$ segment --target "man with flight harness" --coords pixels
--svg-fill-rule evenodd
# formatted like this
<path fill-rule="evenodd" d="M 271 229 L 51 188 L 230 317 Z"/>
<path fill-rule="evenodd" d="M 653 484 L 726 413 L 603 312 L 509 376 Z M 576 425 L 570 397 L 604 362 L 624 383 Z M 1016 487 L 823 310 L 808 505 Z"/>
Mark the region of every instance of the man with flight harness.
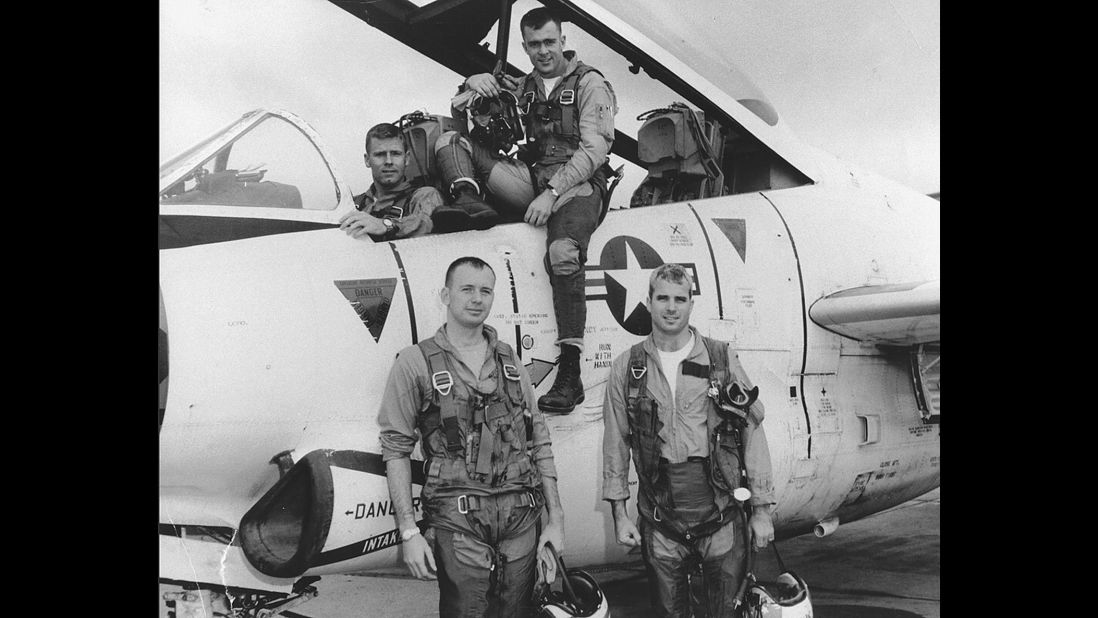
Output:
<path fill-rule="evenodd" d="M 435 208 L 442 206 L 442 198 L 438 190 L 430 186 L 415 186 L 406 179 L 405 166 L 406 145 L 400 129 L 391 123 L 380 123 L 370 128 L 366 134 L 364 159 L 372 174 L 373 182 L 365 193 L 353 196 L 355 208 L 340 219 L 340 228 L 354 238 L 368 237 L 376 242 L 429 234 L 432 229 L 431 215 Z"/>
<path fill-rule="evenodd" d="M 455 117 L 476 113 L 476 102 L 509 98 L 524 113 L 526 144 L 520 147 L 516 159 L 504 154 L 515 144 L 498 145 L 497 132 L 476 125 L 468 138 L 455 131 L 444 132 L 435 143 L 436 156 L 444 188 L 450 191 L 452 202 L 433 211 L 435 232 L 474 228 L 483 229 L 494 224 L 498 212 L 517 221 L 518 216 L 533 226 L 547 226 L 545 267 L 550 277 L 560 350 L 559 370 L 552 387 L 537 403 L 545 413 L 566 414 L 585 399 L 579 368 L 586 322 L 585 267 L 589 239 L 601 221 L 610 170 L 606 160 L 615 136 L 614 119 L 618 107 L 611 87 L 598 70 L 580 62 L 573 50 L 565 51 L 560 20 L 541 7 L 526 13 L 520 21 L 524 47 L 535 69 L 520 82 L 503 73 L 470 75 L 452 101 Z M 521 137 L 523 131 L 516 117 L 494 119 L 505 123 Z M 492 207 L 484 203 L 485 196 L 490 194 Z"/>
<path fill-rule="evenodd" d="M 378 416 L 383 457 L 394 515 L 403 540 L 403 559 L 414 577 L 440 581 L 440 616 L 526 616 L 530 612 L 535 581 L 544 571 L 534 567 L 541 556 L 550 582 L 555 575 L 555 561 L 545 545 L 550 541 L 558 553 L 563 549 L 563 514 L 556 486 L 556 475 L 549 433 L 541 413 L 533 404 L 533 389 L 528 374 L 510 346 L 499 340 L 494 328 L 484 324 L 493 304 L 495 276 L 490 266 L 479 258 L 463 257 L 450 264 L 440 298 L 447 309 L 447 321 L 434 336 L 402 350 L 391 369 Z M 416 523 L 412 504 L 410 455 L 420 438 L 425 459 L 422 495 L 424 532 Z M 542 530 L 542 509 L 547 506 L 548 521 Z"/>
<path fill-rule="evenodd" d="M 618 543 L 631 546 L 641 544 L 651 586 L 651 600 L 657 616 L 691 616 L 689 575 L 700 568 L 702 594 L 707 616 L 732 616 L 742 597 L 748 537 L 757 552 L 774 539 L 770 510 L 774 500 L 770 456 L 762 423 L 764 410 L 736 355 L 727 344 L 701 335 L 688 323 L 693 305 L 691 275 L 681 264 L 664 264 L 651 273 L 647 303 L 652 323 L 652 335 L 614 359 L 604 402 L 604 499 L 611 502 Z M 638 475 L 639 530 L 626 513 L 628 467 L 631 455 Z M 749 500 L 751 512 L 746 523 L 743 503 Z"/>

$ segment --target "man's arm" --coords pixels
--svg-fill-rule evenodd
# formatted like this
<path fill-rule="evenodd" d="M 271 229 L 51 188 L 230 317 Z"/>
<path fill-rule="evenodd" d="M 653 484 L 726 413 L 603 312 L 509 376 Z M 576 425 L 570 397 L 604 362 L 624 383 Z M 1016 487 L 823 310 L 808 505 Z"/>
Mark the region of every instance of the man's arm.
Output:
<path fill-rule="evenodd" d="M 640 543 L 640 535 L 633 521 L 627 516 L 626 503 L 630 495 L 627 486 L 630 457 L 628 442 L 628 420 L 626 414 L 624 390 L 625 384 L 625 367 L 628 362 L 629 352 L 627 351 L 619 355 L 612 365 L 605 393 L 603 412 L 604 427 L 603 448 L 603 475 L 604 481 L 603 498 L 611 503 L 616 535 L 618 543 L 634 547 Z"/>
<path fill-rule="evenodd" d="M 514 78 L 506 74 L 503 75 L 502 84 L 495 76 L 490 73 L 483 73 L 479 74 L 475 74 L 467 78 L 465 82 L 465 89 L 474 91 L 484 97 L 497 97 L 503 90 L 507 90 L 513 93 L 519 88 L 519 82 Z"/>
<path fill-rule="evenodd" d="M 520 380 L 531 419 L 532 431 L 532 445 L 531 454 L 532 462 L 537 469 L 542 487 L 542 492 L 546 502 L 548 521 L 539 539 L 538 545 L 539 555 L 546 542 L 551 542 L 558 553 L 563 554 L 564 548 L 563 522 L 564 517 L 557 486 L 557 474 L 551 444 L 551 437 L 543 414 L 536 404 L 536 395 L 526 369 L 519 364 Z"/>
<path fill-rule="evenodd" d="M 409 346 L 399 353 L 390 371 L 378 415 L 382 456 L 386 466 L 387 481 L 395 522 L 401 532 L 417 530 L 412 502 L 411 462 L 410 455 L 416 444 L 416 417 L 423 398 L 415 375 L 427 373 L 426 362 L 416 346 Z M 421 534 L 417 534 L 404 543 L 403 559 L 413 575 L 421 579 L 435 579 L 431 572 L 436 568 L 431 549 Z"/>
<path fill-rule="evenodd" d="M 750 523 L 754 547 L 758 550 L 764 549 L 774 537 L 771 509 L 775 501 L 772 477 L 772 466 L 768 444 L 763 423 L 765 411 L 760 397 L 750 408 L 746 426 L 743 431 L 745 464 L 751 496 L 750 503 L 752 511 Z M 738 380 L 748 389 L 752 388 L 753 384 L 740 363 L 736 353 L 729 345 L 728 354 L 730 368 L 733 378 Z"/>
<path fill-rule="evenodd" d="M 387 482 L 394 516 L 402 536 L 406 531 L 417 530 L 416 534 L 403 543 L 403 559 L 410 572 L 418 579 L 437 579 L 435 562 L 432 550 L 423 535 L 419 533 L 414 515 L 411 492 L 411 462 L 407 456 L 386 461 Z"/>
<path fill-rule="evenodd" d="M 405 238 L 425 235 L 431 233 L 433 226 L 431 215 L 435 209 L 444 205 L 442 197 L 438 190 L 433 187 L 421 187 L 415 191 L 408 204 L 408 212 L 400 219 L 395 222 L 396 230 L 392 237 L 397 238 Z"/>
<path fill-rule="evenodd" d="M 359 239 L 369 236 L 373 239 L 373 237 L 380 237 L 386 233 L 386 228 L 380 218 L 376 217 L 371 214 L 354 210 L 344 215 L 340 220 L 340 229 L 344 231 L 350 236 L 354 238 Z"/>
<path fill-rule="evenodd" d="M 577 112 L 580 140 L 579 149 L 572 155 L 571 159 L 559 168 L 548 183 L 560 194 L 590 179 L 598 168 L 605 162 L 612 146 L 615 135 L 614 117 L 617 111 L 617 105 L 612 89 L 606 80 L 596 72 L 590 71 L 583 76 L 577 88 Z"/>
<path fill-rule="evenodd" d="M 551 582 L 555 580 L 556 562 L 544 547 L 550 542 L 557 554 L 563 556 L 564 552 L 564 535 L 563 510 L 560 502 L 556 479 L 542 476 L 542 491 L 545 498 L 548 515 L 548 520 L 538 540 L 537 553 L 538 561 L 543 567 L 538 569 L 538 582 L 545 581 Z"/>

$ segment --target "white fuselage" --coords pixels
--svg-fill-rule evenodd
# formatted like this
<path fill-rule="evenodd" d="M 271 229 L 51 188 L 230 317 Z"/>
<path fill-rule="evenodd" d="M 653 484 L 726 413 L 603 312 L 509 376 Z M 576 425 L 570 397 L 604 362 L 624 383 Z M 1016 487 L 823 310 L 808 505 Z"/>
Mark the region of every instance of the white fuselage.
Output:
<path fill-rule="evenodd" d="M 935 200 L 854 177 L 849 184 L 825 184 L 611 212 L 595 234 L 587 251 L 588 313 L 582 368 L 587 400 L 567 416 L 548 416 L 564 509 L 569 563 L 577 566 L 626 560 L 626 548 L 615 543 L 608 505 L 601 497 L 602 394 L 611 360 L 644 337 L 635 331 L 649 319 L 643 309 L 649 270 L 664 261 L 692 265 L 697 285 L 692 322 L 703 334 L 733 342 L 763 401 L 778 504 L 773 515 L 779 538 L 804 533 L 826 517 L 849 521 L 903 502 L 940 485 L 940 424 L 923 424 L 915 399 L 909 353 L 858 343 L 822 329 L 807 318 L 808 307 L 816 298 L 850 287 L 939 278 L 939 206 Z M 389 368 L 398 350 L 432 335 L 445 318 L 438 296 L 446 266 L 457 257 L 474 254 L 490 263 L 497 273 L 496 301 L 488 321 L 520 354 L 542 395 L 552 383 L 556 332 L 549 282 L 543 264 L 545 230 L 517 222 L 488 230 L 379 243 L 351 239 L 337 229 L 292 233 L 162 251 L 160 283 L 169 342 L 169 384 L 160 441 L 161 522 L 236 528 L 246 510 L 280 478 L 271 457 L 290 450 L 295 461 L 315 449 L 344 449 L 380 453 L 376 416 Z M 328 549 L 394 529 L 385 478 L 371 474 L 357 495 L 337 496 L 336 513 L 346 513 L 346 521 L 333 520 Z M 390 303 L 375 340 L 344 291 L 387 297 Z M 397 565 L 396 545 L 309 571 L 317 574 Z"/>

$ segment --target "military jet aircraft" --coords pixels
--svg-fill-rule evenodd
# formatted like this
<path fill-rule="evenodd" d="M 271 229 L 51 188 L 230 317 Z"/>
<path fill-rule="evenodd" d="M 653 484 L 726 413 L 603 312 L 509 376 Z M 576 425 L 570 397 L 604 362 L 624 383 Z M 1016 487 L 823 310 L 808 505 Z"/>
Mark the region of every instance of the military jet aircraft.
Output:
<path fill-rule="evenodd" d="M 159 187 L 160 307 L 159 345 L 160 581 L 199 592 L 204 607 L 240 616 L 274 615 L 311 598 L 315 577 L 399 565 L 399 544 L 381 459 L 375 415 L 391 362 L 398 350 L 429 336 L 446 318 L 437 297 L 446 263 L 476 254 L 499 274 L 491 323 L 516 350 L 541 395 L 552 382 L 557 358 L 550 286 L 542 262 L 545 229 L 511 221 L 489 229 L 380 242 L 352 239 L 338 229 L 339 218 L 354 207 L 349 182 L 309 122 L 286 109 L 256 109 L 161 166 Z M 677 56 L 674 47 L 658 44 L 660 24 L 639 24 L 587 0 L 545 0 L 567 23 L 621 59 L 605 69 L 620 101 L 658 101 L 638 128 L 619 123 L 611 160 L 640 176 L 619 186 L 616 201 L 590 243 L 587 265 L 588 322 L 582 370 L 587 399 L 569 415 L 547 417 L 559 470 L 570 566 L 597 565 L 639 559 L 615 542 L 608 504 L 601 500 L 602 392 L 611 360 L 649 333 L 644 301 L 650 271 L 666 261 L 686 264 L 695 275 L 693 324 L 706 335 L 733 342 L 765 401 L 778 504 L 773 515 L 778 539 L 813 532 L 823 536 L 842 524 L 894 506 L 940 485 L 940 202 L 803 145 L 785 128 L 776 110 L 731 69 Z M 331 0 L 369 25 L 371 34 L 402 42 L 423 58 L 464 75 L 495 70 L 500 56 L 480 43 L 497 22 L 509 23 L 509 2 L 438 0 L 421 6 L 402 0 Z M 414 151 L 452 120 L 438 111 L 403 118 Z M 409 177 L 423 179 L 429 151 L 409 165 Z M 444 113 L 456 83 L 436 89 Z M 501 69 L 518 76 L 525 71 L 506 62 Z"/>

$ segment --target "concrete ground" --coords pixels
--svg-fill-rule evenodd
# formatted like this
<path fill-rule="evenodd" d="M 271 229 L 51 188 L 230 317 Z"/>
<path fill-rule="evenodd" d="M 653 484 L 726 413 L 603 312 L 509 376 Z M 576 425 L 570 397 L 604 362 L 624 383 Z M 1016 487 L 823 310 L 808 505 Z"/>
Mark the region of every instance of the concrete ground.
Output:
<path fill-rule="evenodd" d="M 815 618 L 940 618 L 940 488 L 892 509 L 855 522 L 843 524 L 828 537 L 803 536 L 781 542 L 778 547 L 786 567 L 798 573 L 809 585 Z M 437 617 L 438 583 L 415 580 L 399 572 L 385 575 L 352 575 L 326 576 L 315 584 L 320 596 L 284 614 L 292 618 L 408 617 Z M 614 616 L 644 618 L 652 615 L 648 605 L 648 583 L 641 563 L 602 569 L 588 569 L 604 590 Z M 756 570 L 763 582 L 778 573 L 772 550 L 760 554 Z"/>

